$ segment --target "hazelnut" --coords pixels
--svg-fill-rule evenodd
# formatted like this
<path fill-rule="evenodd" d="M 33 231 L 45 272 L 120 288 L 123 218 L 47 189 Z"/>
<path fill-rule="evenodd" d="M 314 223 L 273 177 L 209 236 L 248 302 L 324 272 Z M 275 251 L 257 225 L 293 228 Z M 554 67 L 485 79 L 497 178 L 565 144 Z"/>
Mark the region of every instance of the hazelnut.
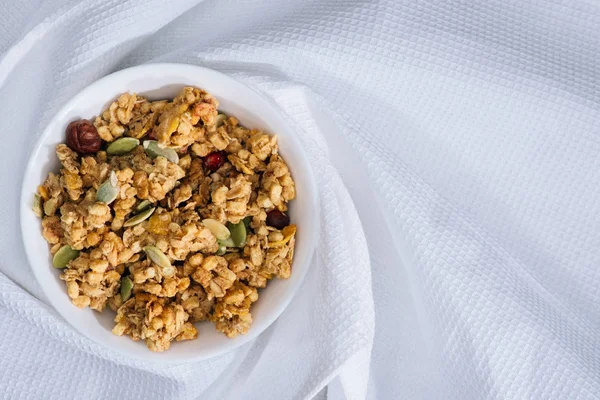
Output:
<path fill-rule="evenodd" d="M 74 121 L 68 125 L 66 132 L 66 140 L 68 147 L 79 154 L 90 154 L 95 153 L 100 150 L 101 144 L 102 142 L 97 130 L 90 121 L 84 119 L 80 120 Z"/>

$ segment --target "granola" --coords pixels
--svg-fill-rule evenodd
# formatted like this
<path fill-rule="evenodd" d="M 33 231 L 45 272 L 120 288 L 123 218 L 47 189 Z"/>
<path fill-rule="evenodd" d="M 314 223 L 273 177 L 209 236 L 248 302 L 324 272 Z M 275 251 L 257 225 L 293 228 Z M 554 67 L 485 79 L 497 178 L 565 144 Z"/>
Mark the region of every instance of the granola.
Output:
<path fill-rule="evenodd" d="M 236 118 L 219 112 L 219 102 L 202 88 L 186 87 L 172 100 L 152 101 L 135 93 L 123 93 L 92 122 L 85 120 L 75 121 L 68 126 L 66 143 L 56 146 L 56 154 L 61 166 L 59 171 L 50 173 L 35 195 L 35 212 L 42 220 L 42 234 L 50 246 L 54 267 L 63 268 L 60 278 L 65 281 L 67 294 L 75 306 L 102 312 L 107 306 L 116 313 L 113 333 L 144 341 L 151 351 L 168 350 L 172 341 L 197 339 L 198 333 L 194 324 L 201 321 L 213 322 L 217 330 L 229 337 L 247 333 L 252 321 L 251 307 L 272 278 L 288 279 L 291 273 L 296 229 L 287 216 L 288 203 L 296 197 L 295 184 L 287 165 L 279 153 L 276 137 L 241 125 Z"/>

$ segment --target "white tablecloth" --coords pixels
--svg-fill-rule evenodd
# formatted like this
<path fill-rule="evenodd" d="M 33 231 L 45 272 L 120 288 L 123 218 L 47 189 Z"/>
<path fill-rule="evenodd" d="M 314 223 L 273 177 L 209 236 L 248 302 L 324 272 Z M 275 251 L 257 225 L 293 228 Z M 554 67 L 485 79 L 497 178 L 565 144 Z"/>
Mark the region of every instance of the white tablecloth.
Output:
<path fill-rule="evenodd" d="M 600 4 L 592 1 L 330 0 L 222 0 L 218 1 L 64 0 L 4 0 L 0 2 L 0 134 L 3 139 L 0 184 L 5 200 L 1 202 L 0 319 L 1 393 L 6 398 L 254 398 L 299 398 L 312 396 L 328 384 L 318 397 L 386 399 L 479 398 L 596 398 L 600 393 L 600 189 Z M 203 363 L 200 374 L 188 366 L 164 369 L 129 364 L 106 354 L 73 331 L 41 302 L 19 245 L 17 211 L 21 175 L 32 144 L 43 124 L 70 96 L 100 76 L 128 66 L 157 61 L 194 63 L 226 72 L 274 98 L 308 134 L 324 138 L 329 165 L 322 174 L 339 173 L 358 211 L 368 243 L 375 314 L 375 331 L 371 349 L 370 322 L 365 318 L 365 339 L 329 370 L 320 367 L 309 353 L 286 371 L 274 370 L 252 358 L 244 358 L 247 368 L 228 375 L 226 367 L 240 358 Z M 311 294 L 298 298 L 276 328 L 286 325 Z M 348 302 L 348 307 L 370 301 L 370 290 Z M 272 346 L 268 334 L 251 348 Z M 224 387 L 239 382 L 239 390 Z"/>

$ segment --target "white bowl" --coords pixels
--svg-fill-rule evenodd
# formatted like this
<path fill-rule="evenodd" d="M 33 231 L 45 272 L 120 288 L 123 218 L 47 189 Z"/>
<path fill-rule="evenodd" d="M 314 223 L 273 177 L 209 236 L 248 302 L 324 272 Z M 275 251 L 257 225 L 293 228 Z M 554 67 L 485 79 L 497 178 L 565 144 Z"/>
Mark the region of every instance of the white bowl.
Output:
<path fill-rule="evenodd" d="M 183 362 L 210 358 L 230 351 L 255 338 L 279 317 L 298 290 L 310 266 L 318 231 L 318 207 L 316 186 L 308 159 L 293 130 L 282 115 L 263 97 L 240 82 L 219 72 L 196 66 L 180 64 L 148 64 L 122 70 L 102 78 L 80 92 L 67 103 L 50 122 L 35 148 L 28 163 L 21 192 L 21 227 L 24 244 L 30 265 L 50 304 L 76 329 L 96 342 L 125 355 L 152 361 L 167 362 Z M 48 244 L 42 237 L 40 220 L 31 211 L 33 195 L 38 185 L 44 182 L 49 171 L 58 171 L 59 163 L 55 154 L 55 146 L 65 141 L 65 129 L 69 122 L 81 118 L 89 119 L 99 114 L 120 94 L 128 91 L 148 96 L 151 100 L 173 98 L 183 86 L 196 86 L 211 92 L 219 101 L 221 110 L 238 118 L 245 127 L 262 129 L 278 137 L 281 154 L 288 164 L 297 187 L 297 198 L 290 203 L 290 218 L 298 226 L 291 278 L 286 280 L 274 279 L 259 293 L 259 300 L 252 307 L 253 322 L 247 334 L 231 339 L 216 331 L 213 323 L 205 322 L 196 324 L 199 331 L 198 339 L 173 343 L 170 349 L 162 353 L 152 353 L 141 340 L 136 342 L 127 337 L 112 335 L 114 313 L 108 308 L 102 313 L 75 307 L 67 296 L 65 283 L 59 279 L 60 270 L 52 267 Z"/>

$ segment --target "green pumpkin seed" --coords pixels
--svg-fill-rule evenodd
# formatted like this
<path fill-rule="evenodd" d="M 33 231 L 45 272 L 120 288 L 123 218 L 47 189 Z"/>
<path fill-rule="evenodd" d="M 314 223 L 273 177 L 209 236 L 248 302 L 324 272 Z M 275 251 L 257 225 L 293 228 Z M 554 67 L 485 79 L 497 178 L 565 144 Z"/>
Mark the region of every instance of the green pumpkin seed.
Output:
<path fill-rule="evenodd" d="M 32 208 L 34 214 L 40 218 L 42 217 L 44 213 L 43 209 L 42 200 L 41 196 L 35 192 L 34 196 Z"/>
<path fill-rule="evenodd" d="M 43 206 L 44 214 L 48 216 L 51 216 L 55 214 L 57 210 L 57 199 L 55 198 L 51 198 L 44 202 Z"/>
<path fill-rule="evenodd" d="M 135 138 L 131 137 L 121 137 L 110 144 L 107 148 L 106 152 L 110 155 L 122 155 L 128 153 L 134 149 L 139 144 L 139 140 Z"/>
<path fill-rule="evenodd" d="M 147 140 L 143 142 L 143 146 L 146 154 L 152 158 L 155 158 L 161 156 L 165 158 L 169 161 L 173 163 L 178 164 L 179 160 L 177 153 L 173 149 L 169 148 L 161 147 L 157 141 L 151 140 Z"/>
<path fill-rule="evenodd" d="M 216 118 L 215 123 L 216 127 L 218 127 L 222 126 L 227 119 L 228 118 L 227 115 L 223 114 L 224 113 L 219 113 Z"/>
<path fill-rule="evenodd" d="M 236 246 L 232 237 L 230 237 L 228 238 L 223 240 L 219 239 L 216 241 L 218 242 L 220 246 L 231 247 L 236 247 Z"/>
<path fill-rule="evenodd" d="M 225 254 L 227 249 L 227 247 L 223 245 L 221 245 L 218 250 L 215 254 L 220 256 Z"/>
<path fill-rule="evenodd" d="M 238 222 L 240 223 L 234 224 L 227 222 L 227 226 L 231 234 L 231 238 L 233 243 L 235 247 L 244 247 L 246 243 L 247 234 L 246 227 L 243 221 Z"/>
<path fill-rule="evenodd" d="M 205 219 L 201 222 L 205 225 L 204 226 L 210 230 L 217 239 L 224 240 L 230 237 L 230 232 L 225 225 L 214 219 Z"/>
<path fill-rule="evenodd" d="M 109 177 L 106 181 L 101 184 L 96 193 L 96 201 L 101 202 L 108 204 L 112 203 L 117 197 L 119 193 L 118 181 L 116 175 L 114 171 L 112 171 Z"/>
<path fill-rule="evenodd" d="M 145 210 L 149 208 L 152 204 L 149 200 L 142 200 L 144 201 L 140 202 L 136 208 L 136 212 L 138 212 L 138 213 Z"/>
<path fill-rule="evenodd" d="M 146 254 L 148 258 L 162 269 L 162 274 L 166 277 L 174 276 L 176 272 L 176 268 L 172 266 L 168 258 L 162 251 L 157 248 L 153 246 L 147 246 L 142 249 Z"/>
<path fill-rule="evenodd" d="M 73 249 L 68 245 L 64 245 L 55 253 L 53 259 L 52 263 L 55 268 L 65 268 L 70 261 L 73 260 L 79 256 L 79 251 Z"/>
<path fill-rule="evenodd" d="M 133 283 L 131 279 L 127 276 L 128 277 L 124 277 L 121 279 L 120 292 L 120 296 L 123 302 L 127 301 L 131 296 L 132 295 Z"/>
<path fill-rule="evenodd" d="M 142 222 L 150 217 L 155 210 L 156 208 L 154 207 L 152 208 L 151 208 L 141 212 L 124 222 L 123 227 L 128 227 L 136 225 Z"/>

